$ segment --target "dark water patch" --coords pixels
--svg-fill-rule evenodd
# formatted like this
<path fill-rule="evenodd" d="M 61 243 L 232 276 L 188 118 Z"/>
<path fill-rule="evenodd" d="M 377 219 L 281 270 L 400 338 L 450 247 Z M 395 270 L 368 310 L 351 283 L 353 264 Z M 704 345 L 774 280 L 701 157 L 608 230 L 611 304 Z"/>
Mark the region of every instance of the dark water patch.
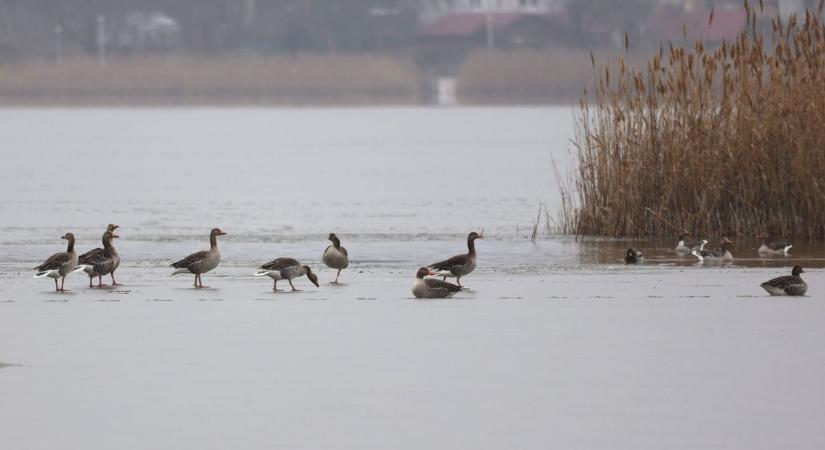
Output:
<path fill-rule="evenodd" d="M 225 300 L 218 298 L 219 299 L 214 299 L 198 298 L 200 299 L 195 299 L 196 302 L 222 302 Z"/>
<path fill-rule="evenodd" d="M 93 302 L 120 302 L 120 300 L 118 299 L 96 299 L 98 300 L 93 300 Z"/>
<path fill-rule="evenodd" d="M 176 300 L 170 299 L 148 299 L 144 301 L 151 302 L 173 302 Z"/>
<path fill-rule="evenodd" d="M 326 298 L 305 298 L 301 300 L 304 301 L 308 301 L 312 302 L 315 301 L 319 302 L 323 302 L 329 300 Z"/>
<path fill-rule="evenodd" d="M 550 300 L 565 299 L 569 299 L 569 297 L 565 296 L 549 296 L 544 298 Z"/>
<path fill-rule="evenodd" d="M 705 299 L 712 298 L 708 295 L 682 295 L 684 296 L 680 296 L 677 298 L 692 299 Z"/>
<path fill-rule="evenodd" d="M 524 298 L 522 297 L 508 297 L 504 296 L 506 297 L 498 297 L 499 300 L 521 300 Z"/>
<path fill-rule="evenodd" d="M 22 367 L 22 365 L 10 363 L 5 363 L 7 362 L 0 361 L 0 369 L 16 367 Z"/>
<path fill-rule="evenodd" d="M 67 299 L 52 299 L 48 300 L 44 300 L 45 303 L 67 303 L 70 301 Z"/>
<path fill-rule="evenodd" d="M 355 299 L 359 301 L 376 301 L 379 299 L 375 297 L 359 297 Z"/>
<path fill-rule="evenodd" d="M 0 303 L 15 303 L 15 300 L 0 300 Z"/>

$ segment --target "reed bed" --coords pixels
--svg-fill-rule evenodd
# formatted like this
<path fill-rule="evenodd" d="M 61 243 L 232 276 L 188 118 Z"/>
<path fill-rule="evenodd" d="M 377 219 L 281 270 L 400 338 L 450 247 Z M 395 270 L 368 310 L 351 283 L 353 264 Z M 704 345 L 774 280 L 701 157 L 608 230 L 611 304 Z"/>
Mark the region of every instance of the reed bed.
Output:
<path fill-rule="evenodd" d="M 762 230 L 786 237 L 825 238 L 825 27 L 822 20 L 822 6 L 784 21 L 778 18 L 761 19 L 760 7 L 747 4 L 749 27 L 734 41 L 708 49 L 701 40 L 686 46 L 664 46 L 643 66 L 632 67 L 620 58 L 618 62 L 598 69 L 592 92 L 584 94 L 576 113 L 575 157 L 578 166 L 567 183 L 560 183 L 565 202 L 561 216 L 564 231 L 580 235 L 631 236 L 670 236 L 683 229 L 709 235 L 752 235 Z"/>
<path fill-rule="evenodd" d="M 207 58 L 175 56 L 134 57 L 112 59 L 102 66 L 95 59 L 81 58 L 55 62 L 33 61 L 0 66 L 0 99 L 7 103 L 67 102 L 72 103 L 122 102 L 127 103 L 219 103 L 223 102 L 240 103 L 415 103 L 419 96 L 420 74 L 414 65 L 400 59 L 378 55 L 297 55 L 293 56 L 244 56 Z"/>
<path fill-rule="evenodd" d="M 457 74 L 457 94 L 461 103 L 472 104 L 542 104 L 564 102 L 574 103 L 582 90 L 588 85 L 592 73 L 590 53 L 576 49 L 556 48 L 554 49 L 520 50 L 480 50 L 470 53 L 461 66 Z M 602 56 L 607 57 L 610 53 L 604 52 Z"/>

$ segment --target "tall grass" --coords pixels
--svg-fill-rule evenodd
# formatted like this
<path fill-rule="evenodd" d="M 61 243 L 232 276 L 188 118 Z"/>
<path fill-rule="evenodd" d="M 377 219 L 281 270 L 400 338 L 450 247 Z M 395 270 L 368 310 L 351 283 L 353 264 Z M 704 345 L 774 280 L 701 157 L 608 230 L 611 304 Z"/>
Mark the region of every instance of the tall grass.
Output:
<path fill-rule="evenodd" d="M 808 11 L 801 17 L 760 19 L 760 10 L 747 4 L 749 27 L 736 40 L 711 49 L 699 41 L 691 45 L 662 47 L 643 67 L 631 67 L 620 58 L 616 64 L 600 68 L 590 97 L 586 92 L 576 113 L 575 149 L 578 162 L 572 186 L 560 187 L 568 200 L 572 190 L 577 200 L 563 211 L 565 231 L 577 234 L 619 236 L 665 236 L 683 229 L 714 235 L 750 234 L 759 231 L 815 239 L 825 237 L 825 26 L 821 18 L 822 2 L 818 11 Z"/>

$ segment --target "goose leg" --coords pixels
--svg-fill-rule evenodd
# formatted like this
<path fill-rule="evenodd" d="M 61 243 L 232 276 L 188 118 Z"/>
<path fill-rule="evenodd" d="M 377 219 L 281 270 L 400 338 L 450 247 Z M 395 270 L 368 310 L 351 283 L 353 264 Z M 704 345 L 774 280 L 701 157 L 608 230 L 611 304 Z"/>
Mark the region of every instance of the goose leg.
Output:
<path fill-rule="evenodd" d="M 288 279 L 288 281 L 292 289 L 292 291 L 299 291 L 299 290 L 295 288 L 293 284 L 291 279 Z"/>
<path fill-rule="evenodd" d="M 65 277 L 64 275 L 61 279 L 61 282 L 60 291 L 63 292 L 67 291 L 64 286 L 65 284 Z"/>
<path fill-rule="evenodd" d="M 278 291 L 277 288 L 277 280 L 273 280 L 273 292 L 277 292 Z"/>
<path fill-rule="evenodd" d="M 336 278 L 334 282 L 334 284 L 338 284 L 339 283 L 339 279 L 341 271 L 341 269 L 339 269 L 337 273 Z"/>
<path fill-rule="evenodd" d="M 111 276 L 112 282 L 112 286 L 117 286 L 120 284 L 116 283 L 114 276 L 114 271 L 110 274 Z"/>
<path fill-rule="evenodd" d="M 456 281 L 458 286 L 461 287 L 463 287 L 461 283 L 460 282 L 460 277 L 457 277 Z"/>
<path fill-rule="evenodd" d="M 104 287 L 104 284 L 102 282 L 102 275 L 99 275 L 99 282 L 98 287 L 100 288 Z"/>
<path fill-rule="evenodd" d="M 59 292 L 58 283 L 57 278 L 54 278 L 55 286 L 55 291 L 58 292 Z"/>
<path fill-rule="evenodd" d="M 199 275 L 197 274 L 195 274 L 195 277 L 193 286 L 196 288 L 198 288 L 198 279 Z"/>
<path fill-rule="evenodd" d="M 93 288 L 93 284 L 92 283 L 93 277 L 91 276 L 89 276 L 89 288 Z"/>

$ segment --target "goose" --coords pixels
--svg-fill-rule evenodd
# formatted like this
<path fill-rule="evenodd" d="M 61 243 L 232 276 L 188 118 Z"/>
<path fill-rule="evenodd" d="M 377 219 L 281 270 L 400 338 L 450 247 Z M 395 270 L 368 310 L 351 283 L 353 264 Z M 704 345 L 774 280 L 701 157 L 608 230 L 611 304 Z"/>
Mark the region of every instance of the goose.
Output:
<path fill-rule="evenodd" d="M 807 285 L 804 280 L 800 277 L 800 273 L 805 273 L 801 266 L 793 266 L 792 275 L 788 276 L 782 276 L 772 279 L 761 284 L 761 287 L 765 289 L 770 295 L 775 296 L 785 295 L 790 296 L 801 296 L 805 294 L 807 290 Z"/>
<path fill-rule="evenodd" d="M 322 260 L 325 265 L 333 269 L 337 269 L 337 273 L 335 281 L 333 281 L 334 284 L 338 284 L 339 277 L 342 270 L 348 268 L 348 251 L 341 244 L 339 239 L 335 233 L 330 233 L 328 238 L 332 243 L 332 245 L 328 246 L 323 253 Z"/>
<path fill-rule="evenodd" d="M 474 270 L 476 266 L 476 253 L 474 241 L 477 239 L 483 239 L 483 235 L 476 232 L 471 232 L 467 239 L 468 253 L 454 256 L 448 259 L 430 265 L 428 268 L 436 270 L 438 276 L 442 276 L 444 281 L 449 277 L 455 277 L 457 285 L 461 287 L 460 279 Z"/>
<path fill-rule="evenodd" d="M 80 256 L 76 271 L 84 271 L 89 277 L 89 288 L 93 287 L 92 281 L 94 277 L 98 277 L 99 282 L 98 287 L 103 288 L 102 275 L 111 274 L 117 266 L 119 259 L 117 253 L 112 244 L 112 240 L 120 237 L 107 229 L 102 238 L 103 248 L 96 248 Z"/>
<path fill-rule="evenodd" d="M 639 251 L 632 248 L 628 248 L 625 255 L 624 260 L 626 264 L 636 264 L 643 260 L 643 252 Z"/>
<path fill-rule="evenodd" d="M 760 233 L 755 237 L 762 240 L 762 243 L 758 250 L 759 255 L 767 255 L 788 256 L 788 252 L 794 245 L 788 244 L 784 241 L 768 242 L 769 236 L 767 233 Z"/>
<path fill-rule="evenodd" d="M 253 274 L 256 276 L 268 276 L 274 280 L 273 287 L 273 291 L 277 293 L 277 281 L 286 279 L 288 281 L 293 291 L 300 291 L 292 284 L 292 279 L 306 275 L 309 280 L 319 288 L 319 283 L 316 275 L 309 266 L 302 265 L 296 259 L 288 257 L 281 257 L 262 265 L 258 271 Z"/>
<path fill-rule="evenodd" d="M 462 290 L 461 286 L 441 280 L 433 278 L 424 278 L 429 275 L 435 276 L 439 274 L 425 267 L 420 267 L 416 274 L 416 280 L 411 291 L 416 298 L 446 298 Z"/>
<path fill-rule="evenodd" d="M 170 276 L 187 273 L 195 275 L 195 279 L 194 288 L 204 288 L 202 281 L 201 275 L 214 269 L 219 265 L 221 256 L 217 242 L 217 237 L 227 234 L 218 228 L 213 228 L 210 233 L 210 250 L 206 251 L 200 251 L 192 254 L 183 259 L 172 264 L 169 266 L 176 269 Z"/>
<path fill-rule="evenodd" d="M 54 279 L 56 292 L 62 292 L 67 290 L 64 287 L 65 277 L 75 269 L 78 263 L 78 255 L 74 249 L 75 239 L 73 233 L 66 233 L 60 238 L 68 240 L 68 244 L 66 252 L 55 253 L 40 265 L 33 269 L 39 272 L 33 276 L 36 278 L 47 277 Z M 60 288 L 58 288 L 57 278 L 61 278 Z"/>
<path fill-rule="evenodd" d="M 729 262 L 733 261 L 733 256 L 730 251 L 732 247 L 733 241 L 731 241 L 727 238 L 723 238 L 720 247 L 720 252 L 715 252 L 704 250 L 695 250 L 691 253 L 698 258 L 699 263 L 706 263 Z"/>

